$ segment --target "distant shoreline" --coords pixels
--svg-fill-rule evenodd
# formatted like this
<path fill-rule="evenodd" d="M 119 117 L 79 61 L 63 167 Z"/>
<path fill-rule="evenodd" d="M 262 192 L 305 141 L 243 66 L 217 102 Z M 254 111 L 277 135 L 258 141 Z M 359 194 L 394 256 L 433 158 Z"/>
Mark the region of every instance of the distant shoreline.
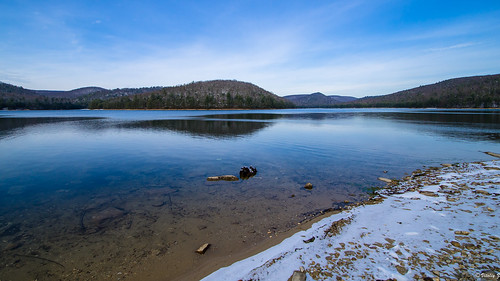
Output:
<path fill-rule="evenodd" d="M 14 111 L 12 112 L 19 111 L 231 111 L 238 111 L 261 110 L 293 110 L 316 109 L 331 110 L 340 109 L 344 110 L 361 109 L 401 109 L 424 110 L 499 110 L 500 112 L 500 108 L 475 108 L 471 107 L 467 108 L 438 108 L 432 107 L 424 108 L 402 107 L 296 107 L 294 108 L 230 108 L 218 109 L 220 108 L 200 109 L 135 109 L 90 109 L 86 108 L 78 109 L 0 109 L 0 111 Z"/>

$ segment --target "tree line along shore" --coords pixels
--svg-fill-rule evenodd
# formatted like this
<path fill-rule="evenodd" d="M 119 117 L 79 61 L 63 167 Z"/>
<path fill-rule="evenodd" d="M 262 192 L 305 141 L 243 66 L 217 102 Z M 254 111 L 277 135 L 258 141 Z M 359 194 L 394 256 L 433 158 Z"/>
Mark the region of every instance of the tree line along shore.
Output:
<path fill-rule="evenodd" d="M 119 88 L 110 90 L 98 87 L 87 87 L 66 91 L 32 90 L 9 84 L 0 82 L 0 109 L 16 110 L 23 109 L 41 110 L 58 109 L 211 109 L 268 109 L 301 108 L 386 108 L 390 107 L 399 108 L 498 108 L 500 104 L 500 74 L 456 78 L 397 92 L 392 94 L 359 98 L 340 96 L 326 96 L 320 93 L 300 95 L 293 95 L 281 97 L 251 83 L 232 80 L 220 80 L 204 81 L 168 87 Z"/>

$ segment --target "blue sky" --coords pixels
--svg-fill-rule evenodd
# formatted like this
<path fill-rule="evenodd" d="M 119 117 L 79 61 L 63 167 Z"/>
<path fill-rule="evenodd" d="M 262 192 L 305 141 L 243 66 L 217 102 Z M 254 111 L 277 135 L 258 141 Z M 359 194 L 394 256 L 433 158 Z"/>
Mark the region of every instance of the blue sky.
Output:
<path fill-rule="evenodd" d="M 107 88 L 178 85 L 195 81 L 217 79 L 234 79 L 250 82 L 280 95 L 317 92 L 360 97 L 370 95 L 380 95 L 456 77 L 500 73 L 500 1 L 376 1 L 372 0 L 332 1 L 110 1 L 103 0 L 59 1 L 26 1 L 6 0 L 0 2 L 0 81 L 35 89 L 67 90 L 85 86 L 99 86 Z"/>

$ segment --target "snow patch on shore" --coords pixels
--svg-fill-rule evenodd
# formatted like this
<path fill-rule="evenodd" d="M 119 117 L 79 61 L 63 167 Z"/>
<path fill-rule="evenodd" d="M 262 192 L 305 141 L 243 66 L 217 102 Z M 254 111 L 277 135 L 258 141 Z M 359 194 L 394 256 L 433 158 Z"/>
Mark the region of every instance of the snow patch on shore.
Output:
<path fill-rule="evenodd" d="M 427 277 L 436 277 L 453 279 L 466 278 L 478 279 L 486 274 L 500 274 L 500 238 L 499 218 L 495 215 L 500 205 L 498 198 L 500 191 L 500 161 L 491 161 L 481 163 L 459 164 L 438 169 L 429 169 L 422 174 L 416 175 L 394 187 L 380 192 L 386 198 L 379 203 L 371 205 L 367 204 L 352 208 L 326 218 L 314 224 L 310 229 L 296 233 L 279 244 L 267 250 L 214 272 L 202 280 L 206 281 L 215 280 L 286 280 L 302 266 L 307 270 L 307 280 L 358 280 L 364 278 L 368 280 L 396 278 L 398 280 L 412 280 Z M 304 241 L 313 237 L 315 241 L 308 243 Z"/>

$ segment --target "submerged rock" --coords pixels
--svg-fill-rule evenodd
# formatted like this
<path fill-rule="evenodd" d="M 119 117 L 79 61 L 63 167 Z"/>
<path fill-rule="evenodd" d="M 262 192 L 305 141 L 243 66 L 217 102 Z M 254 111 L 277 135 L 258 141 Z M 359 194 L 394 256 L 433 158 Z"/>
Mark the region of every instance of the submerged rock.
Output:
<path fill-rule="evenodd" d="M 241 168 L 239 173 L 242 180 L 245 180 L 250 178 L 256 175 L 257 173 L 257 169 L 251 166 L 249 167 L 244 166 L 244 167 Z"/>
<path fill-rule="evenodd" d="M 13 250 L 18 248 L 22 246 L 23 244 L 24 243 L 17 241 L 19 242 L 11 242 L 6 245 L 3 250 L 6 251 Z"/>
<path fill-rule="evenodd" d="M 313 187 L 312 183 L 308 182 L 310 183 L 306 183 L 304 187 L 304 188 L 309 190 L 313 189 Z"/>
<path fill-rule="evenodd" d="M 84 211 L 80 219 L 81 228 L 83 232 L 88 234 L 95 233 L 114 224 L 114 222 L 120 221 L 127 213 L 125 210 L 119 208 L 113 207 L 108 207 L 104 209 L 93 209 Z"/>
<path fill-rule="evenodd" d="M 90 218 L 91 223 L 98 224 L 100 224 L 107 220 L 110 220 L 118 218 L 123 216 L 126 213 L 124 211 L 114 207 L 110 207 L 95 213 Z"/>

